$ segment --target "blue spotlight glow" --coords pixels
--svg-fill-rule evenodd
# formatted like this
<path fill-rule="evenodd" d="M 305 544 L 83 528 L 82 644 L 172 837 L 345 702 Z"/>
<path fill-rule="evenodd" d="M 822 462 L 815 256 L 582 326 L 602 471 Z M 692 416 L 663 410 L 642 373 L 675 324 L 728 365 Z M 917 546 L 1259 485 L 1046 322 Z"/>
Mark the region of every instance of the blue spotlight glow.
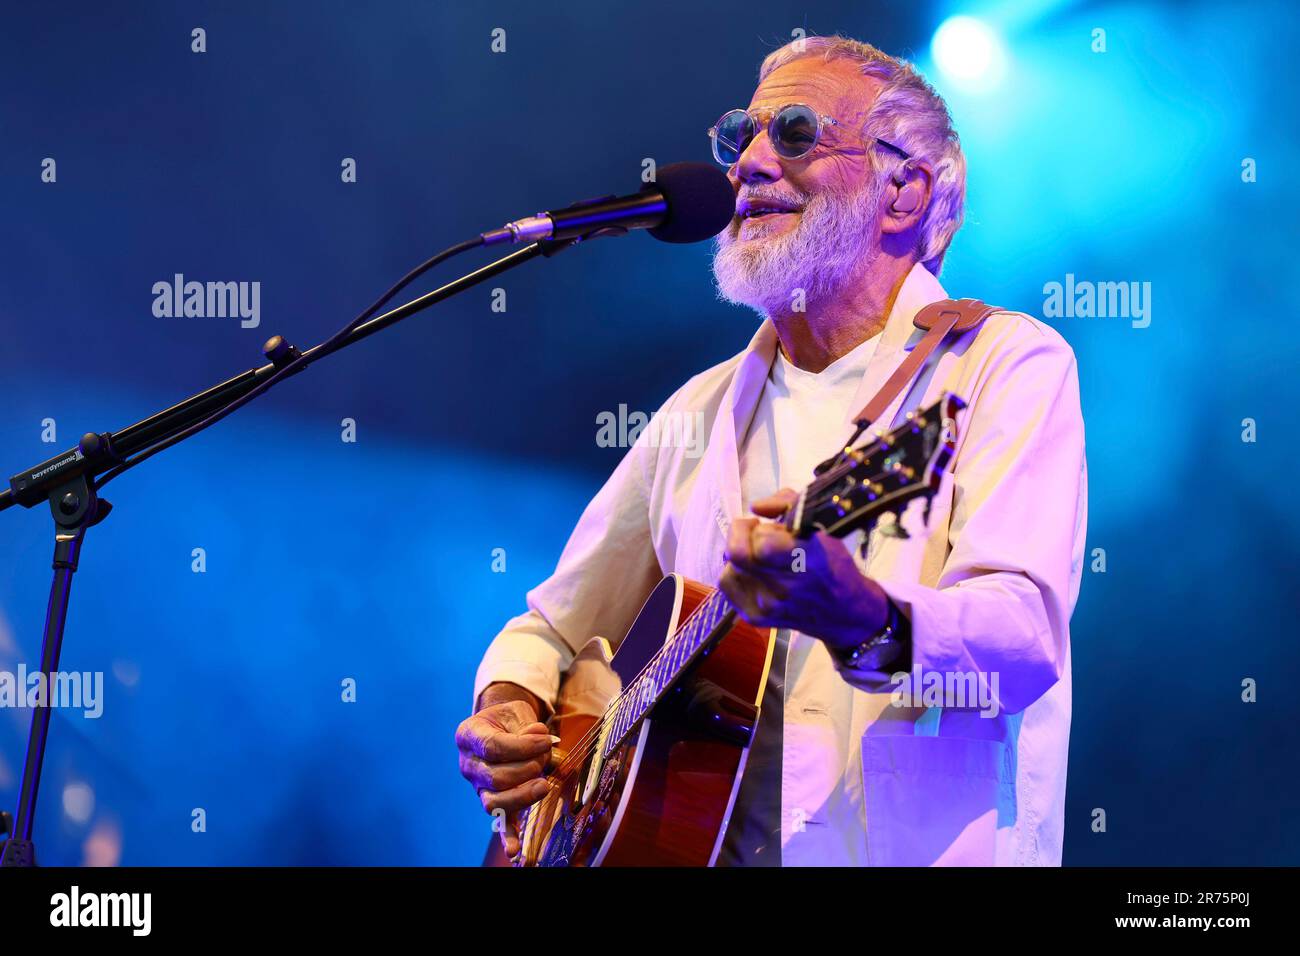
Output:
<path fill-rule="evenodd" d="M 932 40 L 931 53 L 934 61 L 944 76 L 967 91 L 984 92 L 992 89 L 1000 83 L 1006 71 L 1006 54 L 1001 38 L 988 24 L 969 16 L 960 15 L 948 18 L 937 29 Z"/>

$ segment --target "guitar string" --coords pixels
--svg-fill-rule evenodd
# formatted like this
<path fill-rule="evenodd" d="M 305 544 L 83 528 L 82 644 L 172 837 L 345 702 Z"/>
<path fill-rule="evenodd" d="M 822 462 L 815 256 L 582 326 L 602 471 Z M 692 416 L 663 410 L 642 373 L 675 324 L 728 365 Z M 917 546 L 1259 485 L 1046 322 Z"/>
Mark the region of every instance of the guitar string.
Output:
<path fill-rule="evenodd" d="M 660 660 L 666 651 L 676 645 L 680 635 L 687 629 L 697 616 L 701 615 L 709 602 L 717 592 L 715 591 L 701 601 L 680 624 L 668 642 L 656 651 L 634 678 L 628 682 L 628 686 L 611 702 L 600 720 L 595 722 L 557 767 L 551 776 L 559 776 L 574 768 L 569 766 L 572 757 L 589 743 L 593 746 L 609 719 L 610 715 L 617 712 L 621 703 L 633 687 L 655 663 Z M 585 761 L 588 750 L 582 754 L 582 761 Z"/>

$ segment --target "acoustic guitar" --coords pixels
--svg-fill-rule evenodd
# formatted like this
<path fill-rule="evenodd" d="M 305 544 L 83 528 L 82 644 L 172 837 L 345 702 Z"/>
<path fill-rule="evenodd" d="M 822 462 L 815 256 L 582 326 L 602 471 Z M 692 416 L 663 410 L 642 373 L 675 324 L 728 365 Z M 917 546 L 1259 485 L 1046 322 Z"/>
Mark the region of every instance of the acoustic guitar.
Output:
<path fill-rule="evenodd" d="M 561 739 L 551 759 L 551 792 L 521 814 L 521 850 L 512 862 L 515 866 L 706 866 L 716 861 L 752 740 L 773 653 L 775 632 L 748 624 L 717 590 L 671 573 L 653 589 L 615 654 L 602 636 L 590 639 L 569 669 L 594 666 L 609 675 L 608 704 L 594 714 L 588 686 L 579 705 L 568 698 L 564 684 L 551 726 Z M 948 392 L 926 410 L 909 413 L 904 423 L 888 433 L 872 432 L 860 447 L 847 446 L 816 469 L 815 478 L 782 520 L 796 537 L 805 538 L 821 530 L 841 538 L 860 528 L 869 532 L 883 515 L 892 514 L 891 534 L 905 535 L 896 519 L 912 499 L 925 498 L 926 510 L 953 455 L 960 399 Z"/>

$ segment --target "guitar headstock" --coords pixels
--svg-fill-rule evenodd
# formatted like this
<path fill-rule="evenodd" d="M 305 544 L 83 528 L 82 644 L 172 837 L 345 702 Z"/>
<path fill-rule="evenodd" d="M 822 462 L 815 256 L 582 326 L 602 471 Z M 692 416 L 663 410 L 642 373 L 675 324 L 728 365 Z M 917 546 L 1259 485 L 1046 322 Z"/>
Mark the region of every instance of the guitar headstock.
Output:
<path fill-rule="evenodd" d="M 870 433 L 870 440 L 855 448 L 848 448 L 818 468 L 818 476 L 786 519 L 794 534 L 805 537 L 821 529 L 841 538 L 860 528 L 869 531 L 883 513 L 900 515 L 912 498 L 933 496 L 951 459 L 957 436 L 956 414 L 966 403 L 953 393 L 945 393 L 927 409 L 908 413 L 907 421 L 889 433 Z"/>

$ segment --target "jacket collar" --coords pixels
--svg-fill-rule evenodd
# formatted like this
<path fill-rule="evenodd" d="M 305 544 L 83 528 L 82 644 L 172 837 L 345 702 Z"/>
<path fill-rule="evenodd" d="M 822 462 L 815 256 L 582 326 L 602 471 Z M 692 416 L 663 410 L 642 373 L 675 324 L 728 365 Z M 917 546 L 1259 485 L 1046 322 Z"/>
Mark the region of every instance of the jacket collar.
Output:
<path fill-rule="evenodd" d="M 845 423 L 846 431 L 859 412 L 871 399 L 912 349 L 926 333 L 916 328 L 913 321 L 918 312 L 931 303 L 947 298 L 947 293 L 934 275 L 918 262 L 908 273 L 896 296 L 878 346 L 854 397 Z M 880 418 L 878 424 L 885 425 L 893 421 L 908 391 L 905 387 L 890 404 Z"/>
<path fill-rule="evenodd" d="M 741 356 L 725 394 L 710 437 L 708 457 L 713 458 L 714 484 L 721 497 L 714 515 L 720 525 L 741 512 L 738 436 L 746 434 L 778 349 L 778 339 L 772 320 L 764 319 Z M 902 360 L 902 353 L 909 351 L 924 334 L 913 326 L 914 316 L 928 304 L 946 298 L 947 294 L 935 276 L 919 263 L 910 270 L 897 294 L 878 345 L 858 388 L 844 424 L 846 440 L 851 432 L 852 421 Z M 893 421 L 906 394 L 905 388 L 895 399 L 882 417 L 883 422 Z"/>

